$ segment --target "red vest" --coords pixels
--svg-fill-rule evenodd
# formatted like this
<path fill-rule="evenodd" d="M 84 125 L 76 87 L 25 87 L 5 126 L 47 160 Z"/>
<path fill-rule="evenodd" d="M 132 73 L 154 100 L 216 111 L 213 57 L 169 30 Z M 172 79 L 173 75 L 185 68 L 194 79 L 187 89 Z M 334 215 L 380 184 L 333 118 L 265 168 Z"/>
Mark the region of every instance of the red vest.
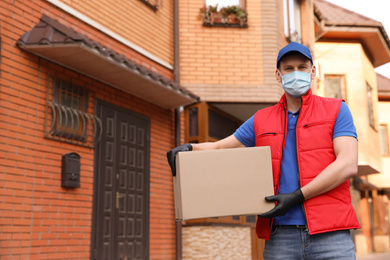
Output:
<path fill-rule="evenodd" d="M 342 100 L 338 99 L 323 98 L 312 94 L 310 90 L 306 95 L 302 97 L 302 103 L 299 117 L 296 126 L 296 143 L 299 178 L 300 185 L 303 187 L 313 179 L 336 158 L 333 149 L 333 129 L 339 110 Z M 328 192 L 308 200 L 303 203 L 307 226 L 310 234 L 314 234 L 339 230 L 360 228 L 355 212 L 352 206 L 349 185 L 349 181 L 347 180 L 336 188 Z M 254 124 L 256 139 L 256 146 L 271 146 L 274 188 L 275 195 L 278 193 L 280 171 L 284 147 L 286 139 L 288 114 L 285 95 L 283 96 L 278 104 L 258 111 L 255 115 Z M 258 237 L 264 239 L 269 239 L 272 227 L 273 220 L 270 219 L 258 218 L 256 228 Z"/>

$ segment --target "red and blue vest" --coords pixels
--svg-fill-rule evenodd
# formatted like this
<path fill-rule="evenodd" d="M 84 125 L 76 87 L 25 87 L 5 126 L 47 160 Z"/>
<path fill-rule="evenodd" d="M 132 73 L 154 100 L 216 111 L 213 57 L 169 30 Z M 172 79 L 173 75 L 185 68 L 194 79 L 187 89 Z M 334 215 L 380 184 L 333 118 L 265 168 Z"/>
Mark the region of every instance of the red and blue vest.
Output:
<path fill-rule="evenodd" d="M 298 169 L 298 174 L 300 185 L 302 188 L 313 179 L 324 169 L 336 159 L 333 148 L 333 130 L 342 100 L 338 99 L 324 98 L 312 94 L 311 90 L 304 96 L 302 96 L 302 103 L 299 117 L 296 126 L 296 142 Z M 336 188 L 328 192 L 308 200 L 303 203 L 303 208 L 309 233 L 314 234 L 339 230 L 360 228 L 354 209 L 351 203 L 351 198 L 349 186 L 349 181 L 347 180 Z M 271 146 L 271 152 L 273 173 L 274 189 L 275 194 L 278 194 L 279 181 L 282 159 L 286 139 L 288 114 L 285 95 L 284 94 L 278 104 L 258 111 L 255 115 L 254 120 L 254 124 L 256 139 L 256 146 Z M 256 231 L 259 238 L 265 239 L 269 239 L 271 232 L 273 219 L 257 218 Z"/>

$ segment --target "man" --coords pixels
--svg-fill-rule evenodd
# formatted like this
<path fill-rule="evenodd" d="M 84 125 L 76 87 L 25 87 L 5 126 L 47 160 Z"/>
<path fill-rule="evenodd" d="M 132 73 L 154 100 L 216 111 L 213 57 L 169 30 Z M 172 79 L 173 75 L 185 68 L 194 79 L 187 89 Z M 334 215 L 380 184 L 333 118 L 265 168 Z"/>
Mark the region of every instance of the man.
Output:
<path fill-rule="evenodd" d="M 280 50 L 277 59 L 276 79 L 282 86 L 285 92 L 278 104 L 258 111 L 230 136 L 219 141 L 196 144 L 184 144 L 173 149 L 167 153 L 168 161 L 175 176 L 175 156 L 177 152 L 183 151 L 261 146 L 271 146 L 275 196 L 266 197 L 266 201 L 277 202 L 275 208 L 258 216 L 256 228 L 258 237 L 266 239 L 263 259 L 355 259 L 354 245 L 351 239 L 349 230 L 360 228 L 351 201 L 348 179 L 357 174 L 358 148 L 356 131 L 351 114 L 346 104 L 338 99 L 323 98 L 312 94 L 310 87 L 316 75 L 316 71 L 309 48 L 298 43 L 292 42 Z"/>

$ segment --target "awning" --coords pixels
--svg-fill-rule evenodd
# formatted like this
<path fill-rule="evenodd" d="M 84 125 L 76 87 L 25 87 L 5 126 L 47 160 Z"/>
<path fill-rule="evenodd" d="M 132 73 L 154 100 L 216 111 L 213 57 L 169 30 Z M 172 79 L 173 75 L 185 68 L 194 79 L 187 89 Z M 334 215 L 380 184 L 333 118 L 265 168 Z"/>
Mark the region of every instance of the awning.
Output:
<path fill-rule="evenodd" d="M 164 108 L 169 109 L 175 108 L 193 103 L 198 101 L 199 97 L 163 76 L 108 48 L 104 47 L 101 43 L 94 41 L 51 18 L 46 15 L 43 15 L 40 22 L 31 30 L 26 33 L 19 39 L 17 43 L 20 48 L 26 51 L 71 69 L 87 76 L 93 78 Z"/>

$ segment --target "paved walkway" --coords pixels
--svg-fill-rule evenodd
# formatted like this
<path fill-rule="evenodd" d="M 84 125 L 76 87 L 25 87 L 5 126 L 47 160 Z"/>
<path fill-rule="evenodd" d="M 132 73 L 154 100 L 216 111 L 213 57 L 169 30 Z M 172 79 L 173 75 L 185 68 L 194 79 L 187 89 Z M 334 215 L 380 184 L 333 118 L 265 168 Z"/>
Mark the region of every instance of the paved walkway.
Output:
<path fill-rule="evenodd" d="M 359 256 L 358 255 L 357 260 L 390 260 L 390 252 L 385 252 L 387 253 L 373 253 L 363 256 Z"/>

